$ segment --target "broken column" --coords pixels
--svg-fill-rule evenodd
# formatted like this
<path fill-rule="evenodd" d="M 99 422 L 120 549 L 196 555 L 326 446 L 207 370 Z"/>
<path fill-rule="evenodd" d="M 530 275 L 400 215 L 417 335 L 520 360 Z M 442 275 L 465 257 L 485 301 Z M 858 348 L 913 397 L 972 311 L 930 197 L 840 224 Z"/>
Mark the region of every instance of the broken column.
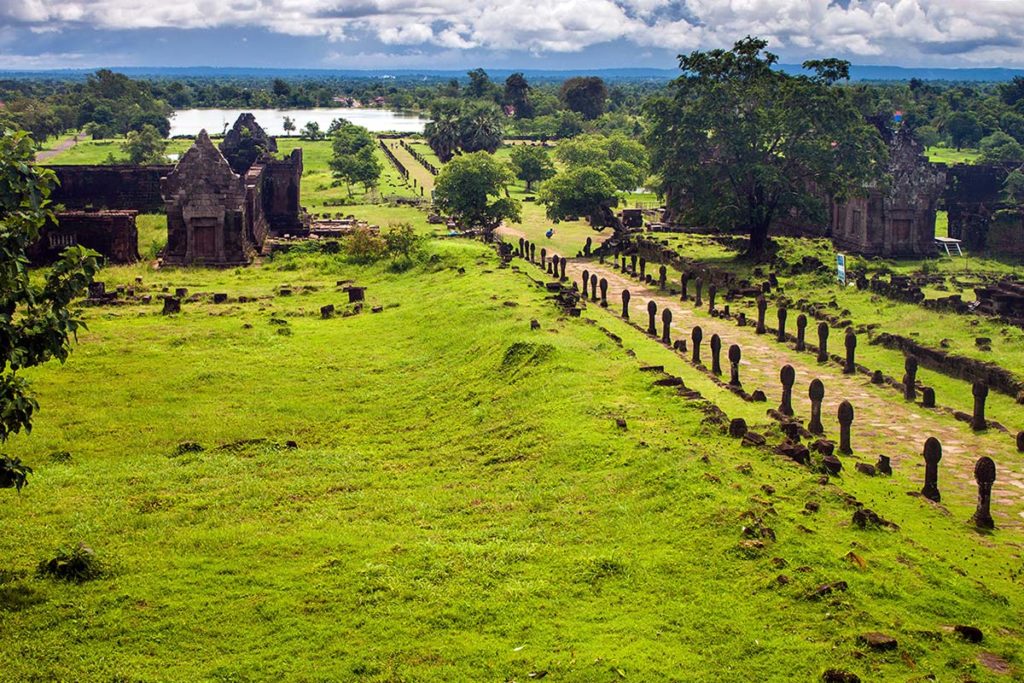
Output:
<path fill-rule="evenodd" d="M 923 454 L 926 464 L 924 485 L 921 492 L 923 496 L 935 502 L 940 502 L 941 496 L 938 487 L 938 466 L 942 456 L 942 450 L 941 443 L 934 437 L 929 437 L 924 444 Z"/>
<path fill-rule="evenodd" d="M 916 373 L 918 369 L 918 361 L 912 356 L 908 356 L 905 360 L 905 374 L 903 378 L 904 398 L 908 401 L 914 401 L 916 398 Z"/>
<path fill-rule="evenodd" d="M 685 271 L 681 275 L 681 301 L 688 301 L 688 294 L 687 290 L 688 282 L 688 275 Z"/>
<path fill-rule="evenodd" d="M 819 435 L 824 433 L 824 429 L 821 420 L 821 416 L 822 404 L 825 392 L 824 384 L 821 380 L 816 378 L 810 383 L 809 390 L 809 396 L 811 403 L 811 417 L 807 428 L 810 433 Z"/>
<path fill-rule="evenodd" d="M 662 291 L 666 288 L 667 284 L 667 269 L 665 265 L 661 265 L 659 268 L 659 287 Z"/>
<path fill-rule="evenodd" d="M 972 386 L 972 392 L 974 399 L 973 414 L 971 422 L 972 429 L 976 431 L 981 431 L 987 429 L 987 422 L 985 416 L 985 403 L 989 390 L 987 384 L 982 381 L 975 381 Z"/>
<path fill-rule="evenodd" d="M 702 297 L 703 283 L 702 278 L 698 277 L 695 281 L 695 306 L 699 309 L 702 305 Z"/>
<path fill-rule="evenodd" d="M 713 314 L 715 310 L 715 302 L 717 291 L 717 286 L 713 283 L 709 285 L 708 294 L 708 310 L 709 314 Z"/>
<path fill-rule="evenodd" d="M 838 420 L 840 424 L 840 439 L 839 452 L 846 454 L 852 454 L 851 439 L 851 426 L 854 419 L 854 410 L 852 404 L 848 401 L 844 400 L 838 407 Z"/>

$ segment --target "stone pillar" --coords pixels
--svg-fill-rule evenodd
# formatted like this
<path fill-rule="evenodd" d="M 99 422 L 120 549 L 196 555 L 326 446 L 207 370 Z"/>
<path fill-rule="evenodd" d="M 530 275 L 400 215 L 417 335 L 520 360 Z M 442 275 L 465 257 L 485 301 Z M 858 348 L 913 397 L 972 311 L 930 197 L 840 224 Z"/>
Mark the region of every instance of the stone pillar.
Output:
<path fill-rule="evenodd" d="M 637 258 L 638 258 L 636 254 L 630 254 L 630 273 L 635 274 L 637 273 Z"/>
<path fill-rule="evenodd" d="M 162 314 L 165 315 L 180 313 L 181 309 L 181 299 L 176 297 L 166 296 L 163 299 L 163 305 Z"/>
<path fill-rule="evenodd" d="M 542 270 L 546 265 L 546 261 L 547 253 L 546 248 L 542 247 L 540 251 L 541 260 L 540 263 Z"/>
<path fill-rule="evenodd" d="M 661 290 L 665 290 L 667 285 L 667 269 L 665 265 L 661 265 L 659 268 L 659 287 Z"/>
<path fill-rule="evenodd" d="M 778 326 L 777 335 L 777 340 L 780 342 L 785 342 L 786 338 L 785 327 L 788 313 L 786 308 L 784 306 L 780 306 L 777 311 Z"/>
<path fill-rule="evenodd" d="M 639 260 L 639 279 L 644 280 L 646 273 L 646 259 L 642 257 Z"/>
<path fill-rule="evenodd" d="M 699 309 L 702 305 L 702 295 L 703 283 L 702 278 L 698 277 L 695 281 L 695 306 Z"/>
<path fill-rule="evenodd" d="M 829 325 L 825 322 L 820 322 L 818 326 L 818 351 L 817 360 L 819 363 L 823 362 L 827 362 L 829 357 L 828 352 L 827 345 L 829 334 Z"/>
<path fill-rule="evenodd" d="M 622 305 L 622 318 L 629 321 L 629 303 L 631 295 L 629 291 L 624 288 L 621 293 Z"/>
<path fill-rule="evenodd" d="M 588 236 L 584 248 L 584 256 L 590 256 L 592 248 L 592 238 Z"/>
<path fill-rule="evenodd" d="M 585 300 L 588 295 L 588 291 L 589 285 L 590 275 L 589 271 L 585 269 L 582 274 L 582 296 Z"/>
<path fill-rule="evenodd" d="M 733 343 L 728 350 L 728 357 L 730 364 L 731 375 L 729 384 L 734 387 L 742 387 L 739 374 L 739 366 L 741 359 L 741 350 L 739 346 Z"/>
<path fill-rule="evenodd" d="M 923 496 L 935 502 L 940 502 L 941 496 L 938 487 L 938 469 L 939 463 L 942 457 L 942 450 L 941 443 L 934 437 L 929 437 L 926 441 L 924 445 L 923 455 L 926 463 L 925 476 L 925 482 L 921 492 Z"/>
<path fill-rule="evenodd" d="M 708 291 L 708 310 L 709 314 L 714 313 L 715 309 L 715 302 L 717 291 L 717 286 L 714 284 L 710 284 Z"/>
<path fill-rule="evenodd" d="M 809 397 L 811 401 L 811 417 L 807 429 L 813 434 L 819 435 L 824 433 L 824 429 L 821 420 L 822 403 L 825 392 L 824 384 L 821 380 L 816 378 L 810 383 L 809 390 Z"/>
<path fill-rule="evenodd" d="M 670 329 L 672 318 L 672 314 L 670 309 L 666 308 L 662 311 L 663 332 L 662 333 L 662 342 L 667 345 L 671 345 Z"/>
<path fill-rule="evenodd" d="M 1020 431 L 1017 435 L 1016 440 L 1016 444 L 1018 452 L 1024 452 L 1024 431 Z"/>
<path fill-rule="evenodd" d="M 656 302 L 652 300 L 648 304 L 649 325 L 647 330 L 650 335 L 656 336 L 657 332 L 655 318 L 657 310 L 657 306 Z"/>
<path fill-rule="evenodd" d="M 691 336 L 693 346 L 692 351 L 692 362 L 695 364 L 701 364 L 700 353 L 700 345 L 702 340 L 703 334 L 702 328 L 700 326 L 696 326 L 692 329 Z"/>
<path fill-rule="evenodd" d="M 846 374 L 853 374 L 856 372 L 855 357 L 855 351 L 857 344 L 857 339 L 856 335 L 853 331 L 852 326 L 846 329 L 845 339 L 846 359 L 843 372 Z"/>
<path fill-rule="evenodd" d="M 608 308 L 607 294 L 608 290 L 608 282 L 606 278 L 601 278 L 598 284 L 600 289 L 601 295 L 600 307 L 604 308 Z"/>
<path fill-rule="evenodd" d="M 518 240 L 518 250 L 517 252 L 518 256 L 523 257 L 525 250 L 525 240 L 521 236 Z"/>
<path fill-rule="evenodd" d="M 596 274 L 591 274 L 591 300 L 596 302 L 598 298 L 598 291 L 597 293 L 598 285 L 598 278 Z"/>
<path fill-rule="evenodd" d="M 530 262 L 533 263 L 535 262 L 536 254 L 536 244 L 531 242 L 530 247 Z"/>
<path fill-rule="evenodd" d="M 929 387 L 924 387 L 922 390 L 922 406 L 928 408 L 936 408 L 936 403 L 935 392 L 933 388 Z"/>
<path fill-rule="evenodd" d="M 763 334 L 766 332 L 765 319 L 766 310 L 767 306 L 767 302 L 763 295 L 759 295 L 756 301 L 757 307 L 757 322 L 755 330 L 756 334 Z"/>
<path fill-rule="evenodd" d="M 975 478 L 978 486 L 978 498 L 976 510 L 973 516 L 972 520 L 977 527 L 983 529 L 992 529 L 995 525 L 990 511 L 992 487 L 996 478 L 996 467 L 994 461 L 986 455 L 977 461 L 974 471 Z"/>
<path fill-rule="evenodd" d="M 688 274 L 684 271 L 681 275 L 681 301 L 688 301 L 688 293 L 687 289 L 688 285 Z"/>
<path fill-rule="evenodd" d="M 852 404 L 848 401 L 843 401 L 838 408 L 838 420 L 840 424 L 840 438 L 839 453 L 852 454 L 851 439 L 851 426 L 854 419 L 854 410 Z"/>
<path fill-rule="evenodd" d="M 787 364 L 782 367 L 780 373 L 780 379 L 782 386 L 782 398 L 779 408 L 779 412 L 787 416 L 793 416 L 794 412 L 792 405 L 792 389 L 795 382 L 795 371 L 792 366 Z"/>
<path fill-rule="evenodd" d="M 905 360 L 905 374 L 903 378 L 904 392 L 905 401 L 913 401 L 916 399 L 916 373 L 918 369 L 918 361 L 912 356 L 908 356 Z"/>
<path fill-rule="evenodd" d="M 797 329 L 796 351 L 804 351 L 806 347 L 805 340 L 805 336 L 807 324 L 807 318 L 805 314 L 802 313 L 798 315 L 796 323 Z"/>
<path fill-rule="evenodd" d="M 972 386 L 972 391 L 974 399 L 973 415 L 971 422 L 972 429 L 976 431 L 981 431 L 987 429 L 987 422 L 985 416 L 985 403 L 989 390 L 987 384 L 981 381 L 975 381 Z"/>
<path fill-rule="evenodd" d="M 560 277 L 561 282 L 566 280 L 566 270 L 567 262 L 565 257 L 560 257 L 559 261 Z"/>
<path fill-rule="evenodd" d="M 716 375 L 721 375 L 722 371 L 720 363 L 720 354 L 722 346 L 721 337 L 717 334 L 713 334 L 710 339 L 710 343 L 709 343 L 712 356 L 712 373 Z"/>

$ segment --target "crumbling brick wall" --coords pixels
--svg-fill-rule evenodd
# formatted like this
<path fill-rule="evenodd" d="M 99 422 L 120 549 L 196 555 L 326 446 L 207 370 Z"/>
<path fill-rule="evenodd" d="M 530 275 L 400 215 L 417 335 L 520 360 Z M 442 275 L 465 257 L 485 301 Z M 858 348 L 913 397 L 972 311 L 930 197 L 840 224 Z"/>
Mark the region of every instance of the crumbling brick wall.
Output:
<path fill-rule="evenodd" d="M 31 262 L 35 265 L 51 263 L 69 246 L 79 245 L 97 251 L 105 257 L 108 263 L 122 264 L 133 263 L 140 259 L 138 248 L 138 233 L 136 223 L 137 212 L 132 210 L 101 210 L 97 211 L 64 211 L 56 214 L 56 222 L 48 222 L 41 231 L 40 238 L 28 251 Z"/>
<path fill-rule="evenodd" d="M 164 206 L 160 188 L 160 180 L 172 170 L 174 166 L 164 165 L 138 166 L 133 165 L 63 165 L 50 167 L 55 173 L 59 182 L 51 195 L 52 201 L 69 209 L 88 209 L 134 210 L 141 212 L 161 212 Z"/>

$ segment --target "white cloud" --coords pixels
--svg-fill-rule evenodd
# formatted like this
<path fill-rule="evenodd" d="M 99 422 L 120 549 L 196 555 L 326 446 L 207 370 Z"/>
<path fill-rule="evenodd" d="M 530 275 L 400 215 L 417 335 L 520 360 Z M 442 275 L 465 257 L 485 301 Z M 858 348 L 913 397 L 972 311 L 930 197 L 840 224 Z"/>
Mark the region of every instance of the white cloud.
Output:
<path fill-rule="evenodd" d="M 477 0 L 469 4 L 463 0 L 179 0 L 171 3 L 146 0 L 0 0 L 0 23 L 40 31 L 76 25 L 109 30 L 167 27 L 193 29 L 248 26 L 291 35 L 325 37 L 333 41 L 367 35 L 385 45 L 454 50 L 522 50 L 537 53 L 567 53 L 618 40 L 627 40 L 643 49 L 686 50 L 726 46 L 747 34 L 771 38 L 773 47 L 792 60 L 807 56 L 836 54 L 850 58 L 889 57 L 907 63 L 935 63 L 956 54 L 961 61 L 1024 64 L 1024 0 L 767 0 Z"/>

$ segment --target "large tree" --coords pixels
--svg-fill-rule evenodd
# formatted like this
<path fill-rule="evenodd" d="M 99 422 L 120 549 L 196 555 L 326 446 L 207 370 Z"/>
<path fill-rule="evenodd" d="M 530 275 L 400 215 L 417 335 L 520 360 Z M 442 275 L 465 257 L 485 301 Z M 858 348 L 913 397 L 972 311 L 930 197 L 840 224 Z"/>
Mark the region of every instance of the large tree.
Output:
<path fill-rule="evenodd" d="M 646 109 L 651 122 L 647 139 L 654 172 L 659 175 L 668 206 L 689 221 L 729 229 L 740 226 L 750 234 L 749 253 L 757 258 L 764 255 L 771 227 L 776 219 L 794 209 L 813 222 L 826 222 L 826 197 L 844 198 L 866 184 L 882 179 L 886 150 L 880 136 L 855 108 L 850 91 L 835 84 L 848 78 L 849 63 L 831 59 L 804 63 L 811 75 L 791 75 L 776 69 L 777 56 L 765 51 L 766 41 L 747 37 L 729 50 L 698 51 L 679 58 L 682 75 L 672 82 L 667 95 L 652 100 Z"/>
<path fill-rule="evenodd" d="M 511 154 L 511 161 L 516 177 L 526 183 L 526 191 L 531 191 L 534 183 L 550 179 L 555 173 L 555 169 L 546 150 L 542 147 L 529 145 L 518 145 L 513 148 Z"/>
<path fill-rule="evenodd" d="M 55 358 L 62 362 L 68 357 L 72 340 L 84 325 L 69 308 L 71 301 L 85 291 L 101 264 L 99 255 L 77 246 L 66 249 L 57 263 L 41 276 L 30 276 L 26 251 L 38 238 L 45 223 L 54 219 L 48 198 L 55 181 L 54 172 L 32 164 L 36 146 L 26 133 L 7 129 L 0 131 L 0 444 L 13 434 L 31 430 L 33 415 L 38 406 L 21 371 Z M 0 488 L 20 487 L 24 484 L 26 471 L 17 460 L 0 456 Z"/>
<path fill-rule="evenodd" d="M 618 229 L 620 224 L 613 211 L 619 202 L 619 195 L 614 181 L 604 170 L 593 166 L 580 166 L 560 173 L 542 185 L 538 194 L 538 201 L 546 206 L 547 217 L 556 220 L 561 220 L 578 216 L 586 216 L 592 227 L 599 230 L 608 226 Z"/>
<path fill-rule="evenodd" d="M 512 180 L 512 173 L 508 166 L 498 161 L 488 152 L 476 152 L 457 157 L 445 166 L 438 176 L 434 191 L 435 206 L 441 211 L 450 215 L 465 228 L 481 228 L 489 241 L 493 232 L 504 220 L 520 221 L 520 202 L 507 197 L 507 186 Z"/>
<path fill-rule="evenodd" d="M 366 128 L 353 124 L 344 119 L 337 119 L 337 125 L 331 124 L 335 128 L 332 138 L 332 157 L 328 163 L 334 176 L 345 182 L 351 196 L 351 184 L 362 183 L 366 190 L 377 186 L 383 167 L 376 154 L 376 141 Z"/>
<path fill-rule="evenodd" d="M 573 77 L 564 82 L 560 91 L 560 97 L 568 109 L 582 115 L 585 119 L 590 120 L 598 118 L 606 110 L 608 95 L 607 87 L 600 77 L 590 77 Z"/>
<path fill-rule="evenodd" d="M 531 88 L 523 74 L 518 72 L 510 75 L 505 82 L 504 98 L 504 103 L 513 107 L 515 111 L 515 117 L 518 119 L 528 119 L 533 117 L 534 113 L 534 108 L 530 98 L 530 92 Z"/>
<path fill-rule="evenodd" d="M 165 163 L 167 159 L 165 155 L 168 142 L 159 132 L 156 128 L 146 123 L 140 130 L 129 132 L 121 146 L 132 164 L 158 164 Z"/>

